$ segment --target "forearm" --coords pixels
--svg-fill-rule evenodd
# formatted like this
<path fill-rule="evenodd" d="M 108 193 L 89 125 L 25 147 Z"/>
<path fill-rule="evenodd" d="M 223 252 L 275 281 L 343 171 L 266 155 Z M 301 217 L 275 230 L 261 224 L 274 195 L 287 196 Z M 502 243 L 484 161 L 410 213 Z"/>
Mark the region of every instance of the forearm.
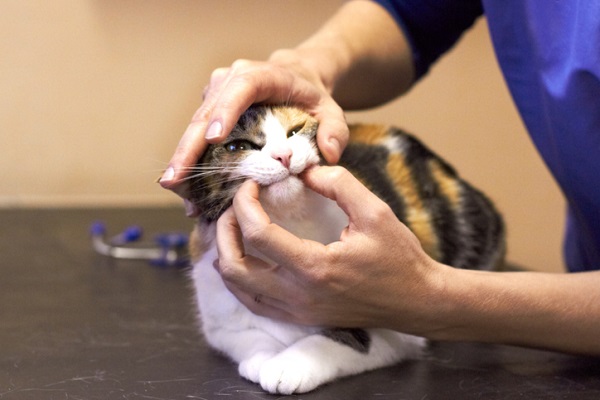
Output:
<path fill-rule="evenodd" d="M 320 30 L 293 50 L 281 50 L 273 53 L 270 60 L 285 63 L 295 59 L 317 73 L 327 89 L 344 109 L 357 109 L 377 106 L 405 92 L 412 85 L 415 75 L 411 51 L 404 35 L 391 16 L 375 2 L 357 0 L 346 3 Z"/>
<path fill-rule="evenodd" d="M 429 338 L 441 340 L 467 340 L 528 346 L 568 352 L 600 355 L 600 272 L 572 274 L 551 274 L 530 272 L 500 273 L 446 269 L 441 281 L 443 289 L 438 292 L 439 307 L 431 320 L 437 319 L 436 327 L 426 333 Z"/>

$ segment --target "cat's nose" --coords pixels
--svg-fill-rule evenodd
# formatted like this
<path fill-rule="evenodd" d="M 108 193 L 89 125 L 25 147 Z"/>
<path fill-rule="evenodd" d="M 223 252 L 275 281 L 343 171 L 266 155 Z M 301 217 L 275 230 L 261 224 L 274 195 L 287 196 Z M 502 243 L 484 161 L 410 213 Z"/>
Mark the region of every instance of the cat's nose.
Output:
<path fill-rule="evenodd" d="M 290 164 L 290 160 L 292 156 L 292 150 L 289 148 L 285 148 L 281 147 L 283 148 L 277 148 L 272 150 L 271 154 L 272 158 L 280 162 L 285 168 L 289 168 Z"/>

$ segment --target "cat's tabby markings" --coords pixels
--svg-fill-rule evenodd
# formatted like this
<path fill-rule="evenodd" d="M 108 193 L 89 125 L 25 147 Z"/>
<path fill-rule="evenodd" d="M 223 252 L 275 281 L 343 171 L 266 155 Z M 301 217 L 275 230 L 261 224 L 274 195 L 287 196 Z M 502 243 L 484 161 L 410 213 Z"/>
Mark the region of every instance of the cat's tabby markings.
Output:
<path fill-rule="evenodd" d="M 335 203 L 305 188 L 298 174 L 321 161 L 315 141 L 317 122 L 303 111 L 288 107 L 252 106 L 241 118 L 224 143 L 210 146 L 191 172 L 192 199 L 202 212 L 192 235 L 193 278 L 203 331 L 207 341 L 239 364 L 239 373 L 270 392 L 284 394 L 306 392 L 335 379 L 388 365 L 421 355 L 425 339 L 384 329 L 324 329 L 292 325 L 253 315 L 228 291 L 212 265 L 217 256 L 214 238 L 216 220 L 229 206 L 236 191 L 245 179 L 254 179 L 262 186 L 260 200 L 272 221 L 299 236 L 326 244 L 337 240 L 348 219 Z M 397 129 L 378 125 L 356 125 L 350 127 L 350 141 L 339 162 L 392 208 L 396 216 L 413 231 L 428 254 L 441 262 L 461 268 L 492 269 L 503 261 L 504 249 L 504 229 L 502 219 L 488 199 L 458 176 L 453 168 L 412 136 Z M 251 254 L 255 251 L 248 245 L 245 252 Z"/>

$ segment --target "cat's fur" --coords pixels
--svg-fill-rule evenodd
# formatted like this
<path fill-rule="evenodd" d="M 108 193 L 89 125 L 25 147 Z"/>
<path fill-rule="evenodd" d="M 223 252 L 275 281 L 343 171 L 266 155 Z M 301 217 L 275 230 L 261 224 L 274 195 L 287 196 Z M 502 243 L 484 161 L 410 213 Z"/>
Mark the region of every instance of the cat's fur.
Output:
<path fill-rule="evenodd" d="M 419 356 L 425 344 L 424 339 L 384 329 L 325 329 L 292 325 L 254 315 L 228 291 L 212 265 L 217 256 L 214 237 L 216 220 L 230 204 L 239 185 L 246 179 L 254 179 L 262 186 L 260 200 L 272 221 L 299 236 L 327 244 L 337 240 L 348 219 L 335 203 L 305 188 L 297 175 L 308 167 L 321 161 L 315 142 L 317 122 L 305 112 L 288 107 L 252 106 L 241 118 L 225 142 L 210 146 L 199 161 L 191 181 L 192 199 L 202 214 L 192 236 L 193 277 L 204 335 L 210 345 L 226 354 L 239 364 L 239 372 L 243 377 L 259 384 L 268 392 L 285 394 L 309 391 L 338 377 L 355 374 Z M 492 269 L 502 261 L 504 250 L 504 231 L 502 219 L 487 198 L 460 178 L 450 166 L 413 137 L 397 129 L 376 125 L 350 126 L 350 141 L 340 161 L 372 191 L 389 204 L 395 213 L 415 234 L 428 254 L 441 262 L 461 268 Z"/>

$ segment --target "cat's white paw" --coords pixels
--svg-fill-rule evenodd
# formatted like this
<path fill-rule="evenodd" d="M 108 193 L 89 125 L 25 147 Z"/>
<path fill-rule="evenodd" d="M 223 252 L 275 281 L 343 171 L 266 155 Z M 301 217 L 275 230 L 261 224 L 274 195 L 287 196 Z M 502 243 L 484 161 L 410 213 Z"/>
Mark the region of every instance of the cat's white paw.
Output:
<path fill-rule="evenodd" d="M 293 358 L 280 355 L 264 362 L 260 372 L 260 384 L 263 389 L 271 393 L 286 394 L 309 392 L 324 382 L 324 377 L 317 364 L 306 358 Z"/>
<path fill-rule="evenodd" d="M 277 353 L 271 352 L 260 352 L 255 354 L 251 357 L 241 362 L 238 367 L 238 371 L 241 376 L 246 379 L 255 383 L 260 383 L 260 372 L 263 365 L 266 361 L 273 357 Z"/>

